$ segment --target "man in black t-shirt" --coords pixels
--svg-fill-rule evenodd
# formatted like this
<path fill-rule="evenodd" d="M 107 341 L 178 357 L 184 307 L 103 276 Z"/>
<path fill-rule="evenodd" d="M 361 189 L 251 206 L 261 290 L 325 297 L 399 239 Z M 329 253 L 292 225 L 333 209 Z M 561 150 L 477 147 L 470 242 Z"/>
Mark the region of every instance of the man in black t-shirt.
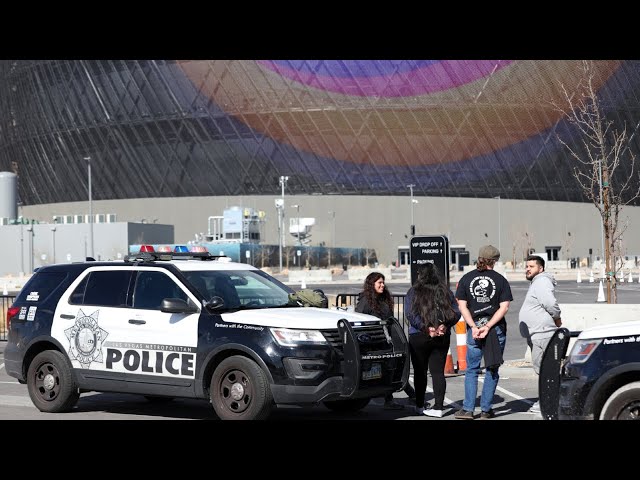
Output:
<path fill-rule="evenodd" d="M 506 339 L 506 322 L 504 318 L 513 299 L 509 283 L 503 276 L 493 270 L 495 263 L 500 257 L 500 250 L 490 245 L 480 247 L 476 269 L 464 275 L 459 282 L 456 294 L 460 311 L 467 325 L 467 368 L 465 374 L 465 397 L 462 409 L 455 413 L 456 419 L 473 419 L 476 399 L 481 359 L 484 355 L 486 372 L 480 401 L 481 413 L 480 418 L 487 419 L 495 416 L 492 407 L 492 403 L 499 379 L 498 370 L 502 360 Z"/>

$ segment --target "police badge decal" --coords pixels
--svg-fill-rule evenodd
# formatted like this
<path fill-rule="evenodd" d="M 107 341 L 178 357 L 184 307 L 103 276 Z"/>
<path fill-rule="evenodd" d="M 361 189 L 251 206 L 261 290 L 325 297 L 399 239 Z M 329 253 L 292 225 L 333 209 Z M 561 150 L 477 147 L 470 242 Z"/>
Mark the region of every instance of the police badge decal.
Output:
<path fill-rule="evenodd" d="M 80 364 L 81 368 L 90 368 L 91 362 L 103 362 L 102 349 L 102 344 L 109 334 L 98 326 L 98 319 L 99 309 L 90 315 L 86 315 L 82 310 L 79 310 L 75 324 L 64 331 L 70 343 L 68 352 L 72 360 L 77 360 Z"/>

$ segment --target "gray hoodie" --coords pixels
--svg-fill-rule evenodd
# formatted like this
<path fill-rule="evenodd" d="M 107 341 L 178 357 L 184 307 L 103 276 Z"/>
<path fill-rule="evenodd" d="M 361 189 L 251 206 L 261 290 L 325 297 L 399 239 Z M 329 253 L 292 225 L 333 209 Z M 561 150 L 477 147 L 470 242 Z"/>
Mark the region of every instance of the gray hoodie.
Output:
<path fill-rule="evenodd" d="M 560 318 L 561 312 L 554 293 L 557 283 L 552 274 L 544 271 L 532 278 L 532 280 L 522 306 L 519 312 L 520 329 L 524 337 L 526 331 L 523 327 L 527 327 L 529 335 L 534 335 L 544 337 L 551 336 L 557 328 L 555 324 L 554 319 Z"/>

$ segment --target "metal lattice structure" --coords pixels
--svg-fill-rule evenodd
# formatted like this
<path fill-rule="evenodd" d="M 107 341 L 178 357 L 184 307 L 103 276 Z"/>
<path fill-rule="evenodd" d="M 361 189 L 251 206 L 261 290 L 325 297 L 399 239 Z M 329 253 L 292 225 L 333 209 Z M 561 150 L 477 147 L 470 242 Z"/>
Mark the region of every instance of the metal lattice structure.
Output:
<path fill-rule="evenodd" d="M 407 184 L 415 184 L 415 195 L 578 201 L 586 201 L 571 175 L 573 164 L 555 137 L 559 133 L 574 146 L 580 140 L 549 103 L 561 100 L 561 85 L 575 90 L 581 75 L 581 61 L 517 61 L 495 60 L 453 61 L 404 60 L 396 61 L 285 61 L 32 60 L 0 62 L 0 169 L 19 173 L 19 196 L 25 206 L 83 200 L 87 197 L 84 156 L 92 157 L 93 198 L 97 200 L 151 197 L 238 195 L 278 195 L 278 176 L 289 175 L 288 194 L 409 195 Z M 640 61 L 599 61 L 595 62 L 599 91 L 608 116 L 619 129 L 625 123 L 632 137 L 631 148 L 640 153 L 638 94 L 640 90 Z"/>

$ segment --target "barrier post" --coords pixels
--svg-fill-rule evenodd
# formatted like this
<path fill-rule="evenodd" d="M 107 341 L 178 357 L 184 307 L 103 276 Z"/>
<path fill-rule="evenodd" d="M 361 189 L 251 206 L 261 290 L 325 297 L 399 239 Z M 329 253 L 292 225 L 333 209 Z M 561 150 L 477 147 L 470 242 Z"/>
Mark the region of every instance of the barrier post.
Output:
<path fill-rule="evenodd" d="M 452 355 L 451 348 L 449 347 L 447 354 L 445 366 L 444 371 L 445 375 L 453 375 L 456 373 L 455 372 Z"/>
<path fill-rule="evenodd" d="M 455 326 L 457 349 L 457 359 L 458 373 L 465 372 L 467 367 L 466 356 L 467 352 L 466 337 L 466 323 L 462 315 L 459 320 Z"/>

